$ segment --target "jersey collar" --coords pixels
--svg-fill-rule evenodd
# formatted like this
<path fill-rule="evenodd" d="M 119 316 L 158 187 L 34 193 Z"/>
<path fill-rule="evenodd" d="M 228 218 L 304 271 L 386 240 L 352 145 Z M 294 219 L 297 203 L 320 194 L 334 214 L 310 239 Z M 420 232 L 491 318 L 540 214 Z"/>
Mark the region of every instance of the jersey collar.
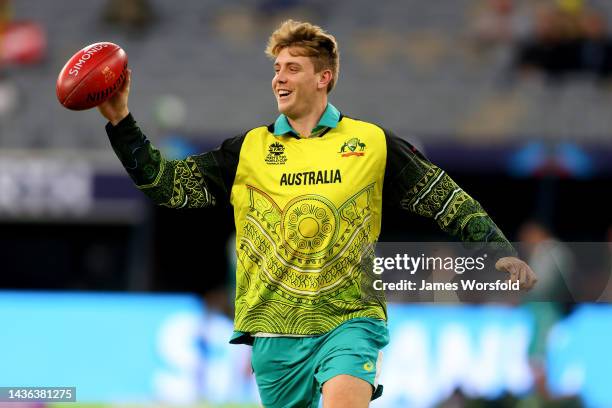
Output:
<path fill-rule="evenodd" d="M 316 136 L 318 132 L 322 132 L 324 129 L 337 127 L 341 115 L 337 108 L 336 108 L 330 103 L 328 103 L 324 112 L 315 128 L 311 132 L 311 136 Z M 287 118 L 283 113 L 275 120 L 273 134 L 276 136 L 280 136 L 289 133 L 297 137 L 298 133 L 292 128 Z"/>

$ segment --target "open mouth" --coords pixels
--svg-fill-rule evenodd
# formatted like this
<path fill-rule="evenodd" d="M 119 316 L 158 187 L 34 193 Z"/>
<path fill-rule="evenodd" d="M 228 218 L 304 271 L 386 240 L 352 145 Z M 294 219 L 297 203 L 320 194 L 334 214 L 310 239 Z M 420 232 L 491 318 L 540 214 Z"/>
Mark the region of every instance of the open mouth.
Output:
<path fill-rule="evenodd" d="M 283 100 L 292 94 L 292 91 L 287 90 L 283 89 L 282 89 L 277 92 L 279 99 Z"/>

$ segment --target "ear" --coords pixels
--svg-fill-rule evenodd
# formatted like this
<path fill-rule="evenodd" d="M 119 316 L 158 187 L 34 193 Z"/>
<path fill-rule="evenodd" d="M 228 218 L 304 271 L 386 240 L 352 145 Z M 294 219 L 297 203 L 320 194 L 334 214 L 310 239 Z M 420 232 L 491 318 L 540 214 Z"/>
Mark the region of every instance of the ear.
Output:
<path fill-rule="evenodd" d="M 320 75 L 319 80 L 317 85 L 318 89 L 327 89 L 329 83 L 332 81 L 333 75 L 332 71 L 329 69 L 324 69 L 318 74 Z"/>

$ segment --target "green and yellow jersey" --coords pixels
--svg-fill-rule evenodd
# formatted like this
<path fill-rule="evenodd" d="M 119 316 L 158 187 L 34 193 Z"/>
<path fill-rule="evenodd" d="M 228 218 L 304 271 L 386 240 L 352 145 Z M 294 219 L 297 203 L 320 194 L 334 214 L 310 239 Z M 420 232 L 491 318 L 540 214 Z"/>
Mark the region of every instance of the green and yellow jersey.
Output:
<path fill-rule="evenodd" d="M 106 125 L 113 148 L 137 186 L 157 204 L 175 208 L 202 208 L 228 203 L 233 206 L 236 229 L 237 267 L 236 276 L 235 341 L 245 341 L 243 334 L 317 335 L 328 332 L 349 319 L 361 317 L 387 319 L 384 298 L 372 294 L 371 259 L 381 228 L 382 203 L 395 205 L 417 214 L 435 219 L 439 226 L 455 238 L 465 241 L 508 243 L 506 239 L 480 205 L 464 191 L 442 170 L 430 162 L 407 142 L 375 124 L 343 116 L 333 105 L 329 104 L 310 138 L 299 138 L 283 114 L 272 125 L 255 128 L 240 136 L 225 141 L 217 150 L 179 160 L 167 160 L 151 145 L 130 115 L 116 126 Z"/>

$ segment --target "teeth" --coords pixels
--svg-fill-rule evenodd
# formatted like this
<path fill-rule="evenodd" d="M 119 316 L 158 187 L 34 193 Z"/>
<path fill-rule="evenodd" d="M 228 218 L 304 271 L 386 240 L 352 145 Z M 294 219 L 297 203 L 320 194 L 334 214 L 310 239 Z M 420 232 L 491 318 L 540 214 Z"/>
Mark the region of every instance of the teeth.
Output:
<path fill-rule="evenodd" d="M 280 92 L 279 90 L 279 96 L 286 96 L 290 94 L 290 91 L 285 90 L 281 90 Z"/>

